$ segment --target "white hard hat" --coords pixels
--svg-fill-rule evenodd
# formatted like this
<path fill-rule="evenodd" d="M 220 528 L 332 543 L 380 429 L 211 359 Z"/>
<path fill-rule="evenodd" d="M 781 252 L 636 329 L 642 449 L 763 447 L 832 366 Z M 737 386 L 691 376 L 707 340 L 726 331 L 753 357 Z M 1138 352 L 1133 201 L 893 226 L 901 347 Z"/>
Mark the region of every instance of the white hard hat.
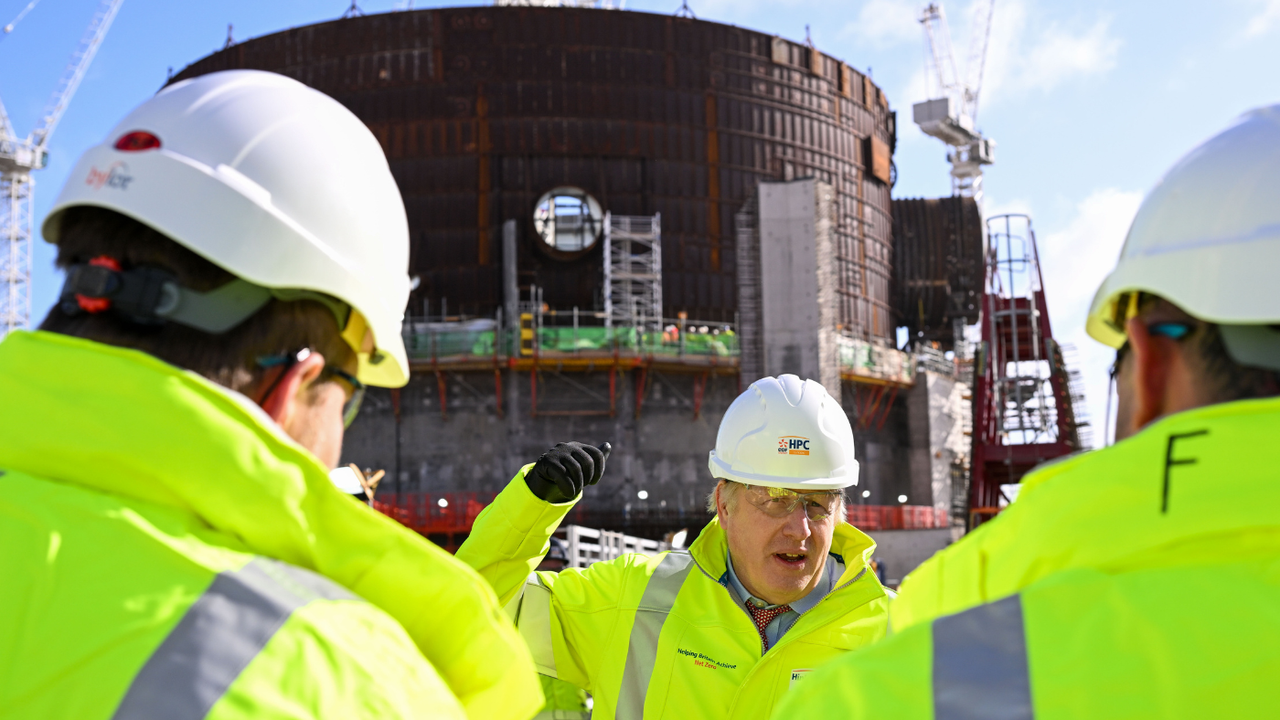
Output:
<path fill-rule="evenodd" d="M 755 382 L 730 405 L 720 425 L 715 449 L 709 453 L 709 466 L 713 477 L 749 484 L 803 490 L 841 489 L 857 484 L 859 469 L 855 456 L 853 432 L 848 419 L 841 406 L 820 383 L 785 374 L 778 377 L 765 377 Z"/>
<path fill-rule="evenodd" d="M 1280 335 L 1266 326 L 1280 323 L 1280 294 L 1275 291 L 1275 271 L 1280 265 L 1280 104 L 1248 112 L 1224 131 L 1201 145 L 1175 164 L 1143 202 L 1129 230 L 1117 265 L 1095 294 L 1086 327 L 1094 339 L 1118 349 L 1126 340 L 1125 322 L 1129 309 L 1117 305 L 1123 295 L 1142 292 L 1160 296 L 1199 320 L 1219 324 L 1226 348 L 1240 364 L 1280 367 Z"/>
<path fill-rule="evenodd" d="M 372 385 L 398 387 L 408 382 L 408 362 L 400 330 L 411 284 L 408 277 L 409 233 L 403 202 L 377 139 L 355 115 L 333 99 L 285 76 L 259 71 L 226 71 L 176 83 L 140 105 L 120 122 L 102 143 L 89 149 L 79 160 L 43 226 L 44 238 L 56 244 L 63 211 L 79 205 L 111 209 L 149 226 L 248 283 L 265 288 L 277 297 L 289 298 L 287 291 L 305 291 L 339 299 L 354 310 L 343 314 L 343 336 L 359 354 L 359 380 Z"/>

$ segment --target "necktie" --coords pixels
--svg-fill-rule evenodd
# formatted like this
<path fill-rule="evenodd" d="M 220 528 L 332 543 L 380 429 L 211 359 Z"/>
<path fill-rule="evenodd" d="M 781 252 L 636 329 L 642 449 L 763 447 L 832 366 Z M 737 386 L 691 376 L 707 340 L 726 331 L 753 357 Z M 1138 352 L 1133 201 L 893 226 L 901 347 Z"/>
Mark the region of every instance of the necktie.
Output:
<path fill-rule="evenodd" d="M 767 637 L 766 630 L 767 626 L 777 617 L 792 610 L 789 605 L 783 605 L 770 608 L 757 608 L 748 601 L 745 605 L 753 620 L 756 626 L 766 652 L 770 644 Z"/>

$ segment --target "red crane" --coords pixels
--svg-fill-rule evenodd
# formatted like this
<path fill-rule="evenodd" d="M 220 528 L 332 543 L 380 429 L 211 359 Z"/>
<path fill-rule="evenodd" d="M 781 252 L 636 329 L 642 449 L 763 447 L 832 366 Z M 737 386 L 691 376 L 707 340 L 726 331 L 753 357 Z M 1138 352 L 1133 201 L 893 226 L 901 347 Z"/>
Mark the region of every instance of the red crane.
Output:
<path fill-rule="evenodd" d="M 1052 335 L 1034 231 L 1029 215 L 1011 214 L 988 218 L 984 292 L 981 309 L 981 341 L 974 361 L 973 448 L 969 494 L 969 529 L 1000 512 L 1003 486 L 1015 484 L 1037 464 L 1081 450 L 1079 430 L 1073 406 L 1068 372 L 1061 348 Z"/>

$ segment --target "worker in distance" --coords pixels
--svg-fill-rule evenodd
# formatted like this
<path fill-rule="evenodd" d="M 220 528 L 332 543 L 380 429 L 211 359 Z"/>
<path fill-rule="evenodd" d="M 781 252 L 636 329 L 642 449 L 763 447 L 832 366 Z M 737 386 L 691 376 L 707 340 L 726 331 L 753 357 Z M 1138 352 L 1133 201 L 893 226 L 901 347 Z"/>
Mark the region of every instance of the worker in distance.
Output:
<path fill-rule="evenodd" d="M 1017 500 L 994 519 L 928 561 L 906 578 L 890 612 L 894 635 L 876 646 L 835 661 L 812 678 L 824 691 L 790 695 L 775 718 L 1162 718 L 1263 717 L 1275 715 L 1274 681 L 1280 674 L 1280 326 L 1276 273 L 1280 263 L 1280 105 L 1254 110 L 1180 160 L 1144 200 L 1130 228 L 1117 264 L 1095 295 L 1086 328 L 1093 338 L 1117 349 L 1113 376 L 1119 398 L 1115 446 L 1053 462 L 1025 477 Z"/>
<path fill-rule="evenodd" d="M 29 718 L 451 718 L 527 720 L 544 703 L 528 651 L 487 585 L 474 571 L 425 539 L 344 495 L 326 475 L 339 461 L 344 428 L 354 418 L 366 385 L 402 387 L 409 369 L 400 329 L 409 290 L 409 238 L 403 203 L 379 144 L 364 124 L 338 102 L 282 75 L 232 70 L 177 83 L 144 102 L 80 159 L 42 228 L 68 277 L 60 300 L 36 332 L 12 332 L 0 344 L 0 484 L 0 716 Z"/>
<path fill-rule="evenodd" d="M 601 479 L 607 454 L 582 443 L 563 443 L 523 470 L 480 516 L 457 554 L 489 580 L 531 648 L 538 671 L 585 688 L 594 697 L 594 719 L 714 718 L 740 720 L 766 717 L 790 687 L 807 683 L 807 672 L 825 661 L 878 640 L 886 630 L 887 593 L 867 567 L 875 542 L 844 521 L 844 490 L 859 480 L 852 428 L 840 404 L 817 382 L 786 375 L 758 379 L 726 410 L 708 465 L 716 484 L 707 501 L 714 517 L 687 551 L 674 550 L 651 556 L 633 554 L 556 574 L 533 572 L 548 549 L 548 539 L 588 485 Z"/>

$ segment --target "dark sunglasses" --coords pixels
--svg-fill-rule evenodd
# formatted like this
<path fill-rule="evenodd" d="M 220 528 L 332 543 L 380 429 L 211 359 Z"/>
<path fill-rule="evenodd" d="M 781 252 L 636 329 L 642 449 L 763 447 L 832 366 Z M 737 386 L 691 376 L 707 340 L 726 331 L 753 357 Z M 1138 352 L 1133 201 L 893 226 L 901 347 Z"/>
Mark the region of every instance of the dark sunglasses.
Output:
<path fill-rule="evenodd" d="M 343 407 L 343 420 L 344 428 L 349 428 L 358 413 L 366 391 L 366 385 L 351 374 L 335 366 L 326 364 L 318 378 L 318 382 L 335 381 L 345 386 L 346 400 Z M 282 369 L 261 396 L 263 400 L 271 395 L 287 373 L 293 366 L 309 357 L 312 352 L 309 348 L 304 348 L 294 353 L 285 353 L 278 355 L 259 357 L 256 361 L 257 366 L 266 369 L 278 367 Z"/>

